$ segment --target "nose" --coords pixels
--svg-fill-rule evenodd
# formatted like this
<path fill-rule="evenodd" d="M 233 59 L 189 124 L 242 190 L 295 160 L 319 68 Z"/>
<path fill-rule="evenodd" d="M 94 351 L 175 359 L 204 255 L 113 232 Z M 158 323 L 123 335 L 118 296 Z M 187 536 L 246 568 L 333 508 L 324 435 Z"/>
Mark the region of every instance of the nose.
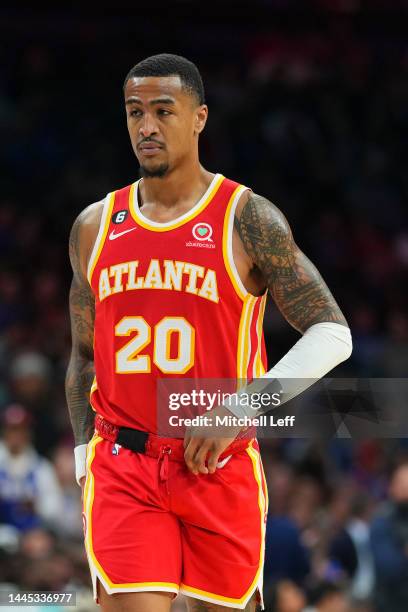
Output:
<path fill-rule="evenodd" d="M 158 133 L 157 125 L 155 121 L 153 116 L 149 113 L 145 113 L 139 129 L 141 135 L 144 139 Z"/>

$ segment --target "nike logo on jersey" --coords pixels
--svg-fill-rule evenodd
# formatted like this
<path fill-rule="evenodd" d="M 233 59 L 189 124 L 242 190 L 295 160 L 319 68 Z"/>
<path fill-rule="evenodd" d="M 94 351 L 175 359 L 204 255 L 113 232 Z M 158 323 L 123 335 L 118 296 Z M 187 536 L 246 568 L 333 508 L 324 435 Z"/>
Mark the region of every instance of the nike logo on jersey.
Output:
<path fill-rule="evenodd" d="M 135 227 L 123 231 L 121 232 L 115 233 L 115 229 L 114 231 L 113 229 L 109 235 L 109 240 L 114 240 L 120 237 L 129 232 L 131 232 L 137 228 Z"/>

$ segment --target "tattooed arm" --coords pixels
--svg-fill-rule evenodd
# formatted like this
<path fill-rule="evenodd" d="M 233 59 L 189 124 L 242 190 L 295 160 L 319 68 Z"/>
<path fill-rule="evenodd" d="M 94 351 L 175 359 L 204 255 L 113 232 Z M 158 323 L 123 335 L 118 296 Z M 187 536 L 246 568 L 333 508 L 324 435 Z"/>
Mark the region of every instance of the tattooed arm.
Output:
<path fill-rule="evenodd" d="M 253 266 L 252 275 L 258 275 L 273 297 L 276 304 L 288 322 L 299 331 L 303 333 L 311 326 L 317 323 L 332 322 L 347 326 L 346 320 L 328 288 L 315 267 L 295 243 L 287 220 L 278 208 L 264 197 L 251 193 L 241 210 L 239 217 L 235 217 L 235 227 Z"/>
<path fill-rule="evenodd" d="M 245 395 L 267 391 L 273 393 L 279 390 L 281 404 L 296 396 L 351 355 L 351 335 L 344 317 L 328 288 L 315 267 L 296 245 L 289 226 L 283 214 L 265 198 L 251 193 L 245 200 L 240 202 L 234 226 L 240 240 L 235 235 L 237 267 L 244 285 L 251 293 L 260 295 L 267 287 L 286 320 L 303 335 L 281 360 L 262 377 L 242 389 Z M 237 427 L 218 429 L 217 436 L 208 437 L 208 428 L 194 427 L 185 438 L 185 458 L 187 466 L 194 474 L 214 472 L 220 455 L 241 430 Z M 251 418 L 267 411 L 264 407 L 255 412 L 247 403 L 241 405 L 230 400 L 211 413 L 223 417 L 231 413 L 238 417 L 246 416 Z M 208 455 L 208 467 L 204 464 Z"/>
<path fill-rule="evenodd" d="M 92 435 L 94 415 L 93 411 L 89 404 L 89 395 L 94 375 L 93 352 L 93 333 L 95 309 L 94 297 L 86 276 L 87 259 L 95 239 L 99 223 L 101 208 L 101 202 L 92 205 L 83 211 L 75 221 L 70 234 L 69 249 L 73 275 L 69 299 L 72 339 L 72 350 L 67 372 L 65 385 L 68 408 L 74 434 L 76 446 L 86 444 Z"/>
<path fill-rule="evenodd" d="M 327 286 L 314 266 L 296 245 L 285 217 L 272 203 L 260 196 L 251 193 L 240 210 L 235 225 L 248 259 L 246 280 L 257 279 L 258 283 L 252 282 L 252 288 L 256 288 L 259 292 L 267 287 L 286 320 L 303 335 L 287 354 L 257 381 L 244 388 L 247 393 L 268 389 L 279 390 L 281 405 L 306 389 L 351 355 L 352 341 L 347 322 Z M 228 403 L 228 408 L 237 416 L 254 416 L 253 408 Z"/>

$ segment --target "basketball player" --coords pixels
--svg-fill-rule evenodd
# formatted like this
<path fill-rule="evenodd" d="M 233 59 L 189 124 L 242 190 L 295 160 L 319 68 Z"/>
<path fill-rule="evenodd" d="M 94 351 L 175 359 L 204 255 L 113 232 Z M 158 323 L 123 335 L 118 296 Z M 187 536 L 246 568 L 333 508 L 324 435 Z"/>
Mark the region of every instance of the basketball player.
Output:
<path fill-rule="evenodd" d="M 156 383 L 158 378 L 244 378 L 285 376 L 289 378 L 319 378 L 351 354 L 351 336 L 342 313 L 316 269 L 296 245 L 285 217 L 272 203 L 243 186 L 201 167 L 197 144 L 208 117 L 201 77 L 193 63 L 179 56 L 164 54 L 145 59 L 131 70 L 125 80 L 124 99 L 130 140 L 141 169 L 141 179 L 85 209 L 74 223 L 70 238 L 70 254 L 74 275 L 70 295 L 72 330 L 72 353 L 66 380 L 67 399 L 76 442 L 76 476 L 84 491 L 85 542 L 95 593 L 104 611 L 168 612 L 175 593 L 186 594 L 190 611 L 254 610 L 261 591 L 267 496 L 257 441 L 230 431 L 225 437 L 208 437 L 199 429 L 189 432 L 184 440 L 156 436 Z M 268 289 L 286 320 L 302 334 L 300 340 L 272 370 L 266 371 L 261 321 Z M 231 414 L 227 407 L 219 406 L 218 414 Z M 89 442 L 90 428 L 96 431 Z"/>

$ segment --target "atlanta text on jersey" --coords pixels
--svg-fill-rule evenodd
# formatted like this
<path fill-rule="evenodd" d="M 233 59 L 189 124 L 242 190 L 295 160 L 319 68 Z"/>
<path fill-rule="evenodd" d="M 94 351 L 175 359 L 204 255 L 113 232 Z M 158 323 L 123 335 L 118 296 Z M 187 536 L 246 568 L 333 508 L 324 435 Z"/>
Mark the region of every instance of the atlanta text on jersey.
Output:
<path fill-rule="evenodd" d="M 139 261 L 129 261 L 116 264 L 101 270 L 99 280 L 99 296 L 100 302 L 112 295 L 126 291 L 142 289 L 153 289 L 183 291 L 217 303 L 219 298 L 216 275 L 215 271 L 192 263 L 180 261 L 151 259 L 144 275 L 138 275 Z"/>

